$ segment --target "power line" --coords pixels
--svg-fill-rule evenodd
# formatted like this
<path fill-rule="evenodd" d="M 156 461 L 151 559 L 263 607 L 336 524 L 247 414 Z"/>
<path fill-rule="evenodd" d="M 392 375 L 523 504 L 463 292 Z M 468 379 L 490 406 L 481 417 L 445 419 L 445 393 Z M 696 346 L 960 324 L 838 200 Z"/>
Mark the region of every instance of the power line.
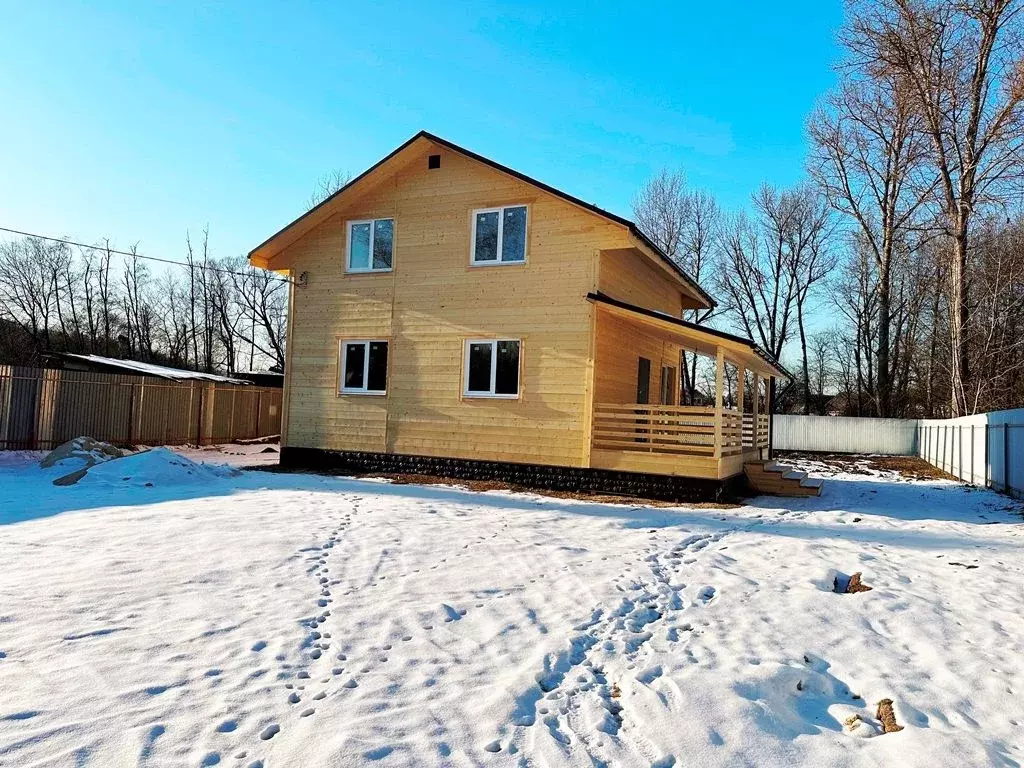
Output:
<path fill-rule="evenodd" d="M 0 226 L 0 231 L 6 232 L 18 235 L 71 245 L 92 250 L 102 250 L 115 254 L 193 269 L 199 268 L 222 273 L 245 277 L 250 275 L 245 273 L 220 267 L 205 265 L 201 266 L 114 249 L 107 246 L 90 245 L 66 239 L 22 231 Z M 269 277 L 270 280 L 300 285 L 289 279 L 277 277 Z"/>

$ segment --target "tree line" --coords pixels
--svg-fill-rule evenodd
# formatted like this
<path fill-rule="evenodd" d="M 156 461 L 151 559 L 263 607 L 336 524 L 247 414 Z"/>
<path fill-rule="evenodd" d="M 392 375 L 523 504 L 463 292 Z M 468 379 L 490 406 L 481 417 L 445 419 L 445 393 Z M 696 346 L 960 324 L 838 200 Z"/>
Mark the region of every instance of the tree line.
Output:
<path fill-rule="evenodd" d="M 152 269 L 134 246 L 122 254 L 105 241 L 90 248 L 31 236 L 0 243 L 0 361 L 17 365 L 44 365 L 49 357 L 61 353 L 97 354 L 208 372 L 251 370 L 283 371 L 288 283 L 273 273 L 250 267 L 244 257 L 216 259 L 210 255 L 206 230 L 197 244 L 187 237 L 183 266 Z"/>
<path fill-rule="evenodd" d="M 149 268 L 149 260 L 133 246 L 123 253 L 112 247 L 109 239 L 90 247 L 52 239 L 28 236 L 0 244 L 0 364 L 40 366 L 59 353 L 96 354 L 205 372 L 284 371 L 288 304 L 288 281 L 272 272 L 251 267 L 244 256 L 217 259 L 210 254 L 207 228 L 196 244 L 186 235 L 184 262 L 176 262 L 176 268 Z M 338 168 L 319 176 L 305 205 L 312 209 L 351 180 L 351 174 Z"/>
<path fill-rule="evenodd" d="M 688 189 L 680 173 L 664 171 L 647 183 L 633 203 L 637 223 L 694 277 L 712 286 L 722 305 L 695 320 L 729 323 L 775 356 L 790 361 L 796 381 L 780 404 L 803 412 L 890 417 L 955 416 L 1024 404 L 1024 213 L 1020 204 L 1024 190 L 1024 41 L 1019 0 L 849 0 L 840 39 L 844 51 L 835 88 L 823 96 L 806 123 L 810 147 L 806 180 L 789 190 L 765 185 L 752 196 L 750 213 L 726 214 L 709 194 Z M 684 391 L 697 398 L 698 365 L 691 355 L 684 373 Z"/>

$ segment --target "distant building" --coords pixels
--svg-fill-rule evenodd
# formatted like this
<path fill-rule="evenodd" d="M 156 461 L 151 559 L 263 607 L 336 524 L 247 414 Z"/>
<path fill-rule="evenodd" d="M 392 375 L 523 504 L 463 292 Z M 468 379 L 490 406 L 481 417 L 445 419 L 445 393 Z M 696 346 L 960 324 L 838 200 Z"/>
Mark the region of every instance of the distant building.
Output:
<path fill-rule="evenodd" d="M 255 382 L 242 376 L 225 376 L 176 368 L 150 363 L 86 354 L 63 353 L 56 357 L 62 368 L 67 370 L 138 375 L 180 381 L 206 381 L 224 384 L 248 385 Z"/>
<path fill-rule="evenodd" d="M 236 379 L 243 379 L 261 387 L 278 388 L 283 388 L 284 374 L 280 372 L 268 371 L 233 371 L 229 374 Z"/>

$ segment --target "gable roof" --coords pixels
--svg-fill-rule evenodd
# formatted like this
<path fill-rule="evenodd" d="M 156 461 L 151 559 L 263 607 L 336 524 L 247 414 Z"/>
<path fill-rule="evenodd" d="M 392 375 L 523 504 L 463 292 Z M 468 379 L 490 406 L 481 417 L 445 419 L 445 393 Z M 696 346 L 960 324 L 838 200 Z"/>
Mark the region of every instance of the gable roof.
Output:
<path fill-rule="evenodd" d="M 261 250 L 332 202 L 337 197 L 358 184 L 381 166 L 394 158 L 420 139 L 424 139 L 474 160 L 540 189 L 565 201 L 627 228 L 630 233 L 678 275 L 680 279 L 711 307 L 717 306 L 715 300 L 672 259 L 631 221 L 567 193 L 426 131 L 421 130 L 386 156 L 321 202 L 272 235 L 249 252 L 248 257 L 251 261 Z"/>

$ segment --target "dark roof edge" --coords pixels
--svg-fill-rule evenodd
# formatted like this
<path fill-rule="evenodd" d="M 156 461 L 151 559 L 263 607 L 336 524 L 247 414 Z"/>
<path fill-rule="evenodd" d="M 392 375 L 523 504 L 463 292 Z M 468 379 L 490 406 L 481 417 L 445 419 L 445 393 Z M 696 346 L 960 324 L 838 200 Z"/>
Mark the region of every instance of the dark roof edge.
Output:
<path fill-rule="evenodd" d="M 686 328 L 706 333 L 727 340 L 743 344 L 748 347 L 766 362 L 775 368 L 791 381 L 795 380 L 791 373 L 776 359 L 749 339 L 678 318 L 659 312 L 618 300 L 600 292 L 589 292 L 586 298 L 592 301 L 606 304 L 664 321 Z"/>
<path fill-rule="evenodd" d="M 419 138 L 424 138 L 505 173 L 609 220 L 626 227 L 630 232 L 661 259 L 712 307 L 716 306 L 715 300 L 673 260 L 631 221 L 578 198 L 518 171 L 433 134 L 425 130 L 421 130 L 390 153 L 321 202 L 279 230 L 249 252 L 250 256 L 271 241 L 328 203 L 405 149 Z"/>

